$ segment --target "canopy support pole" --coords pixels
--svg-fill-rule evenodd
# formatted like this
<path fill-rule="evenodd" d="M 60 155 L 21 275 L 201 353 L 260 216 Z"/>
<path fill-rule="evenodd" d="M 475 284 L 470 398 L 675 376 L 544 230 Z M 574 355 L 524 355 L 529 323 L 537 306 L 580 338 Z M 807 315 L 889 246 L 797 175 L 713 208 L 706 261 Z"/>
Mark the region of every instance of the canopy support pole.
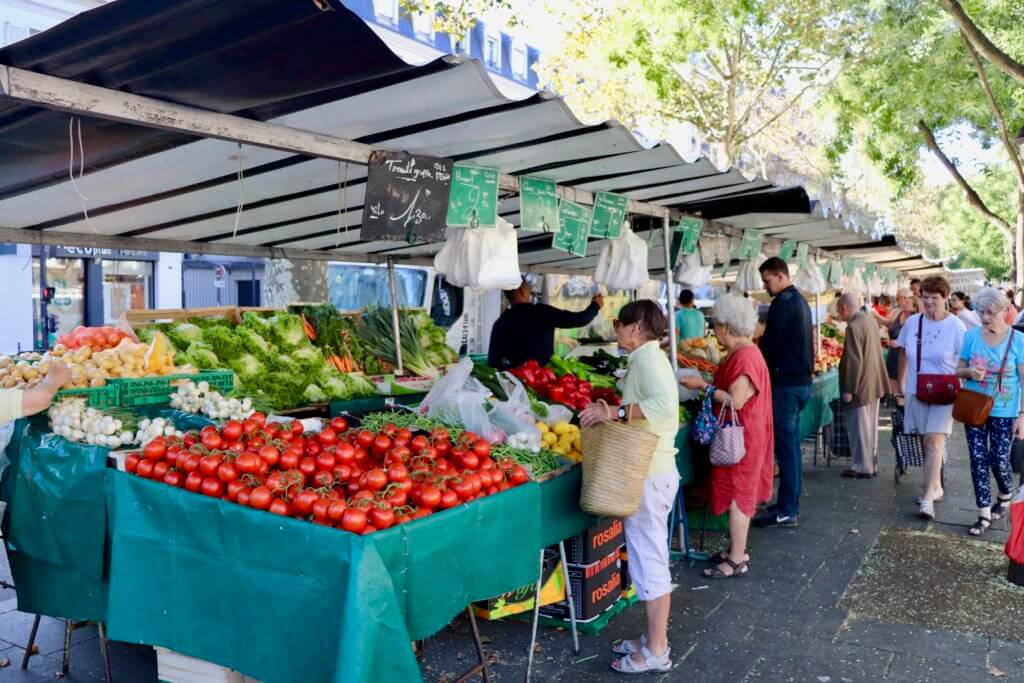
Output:
<path fill-rule="evenodd" d="M 396 375 L 402 375 L 404 370 L 402 355 L 398 297 L 394 258 L 388 256 L 387 261 L 388 276 L 391 302 L 393 333 L 395 343 Z"/>
<path fill-rule="evenodd" d="M 673 295 L 673 276 L 671 258 L 671 233 L 670 218 L 667 212 L 662 218 L 663 226 L 664 258 L 666 290 L 666 309 L 668 326 L 670 357 L 671 363 L 674 371 L 678 372 L 677 339 L 677 334 L 675 322 Z"/>

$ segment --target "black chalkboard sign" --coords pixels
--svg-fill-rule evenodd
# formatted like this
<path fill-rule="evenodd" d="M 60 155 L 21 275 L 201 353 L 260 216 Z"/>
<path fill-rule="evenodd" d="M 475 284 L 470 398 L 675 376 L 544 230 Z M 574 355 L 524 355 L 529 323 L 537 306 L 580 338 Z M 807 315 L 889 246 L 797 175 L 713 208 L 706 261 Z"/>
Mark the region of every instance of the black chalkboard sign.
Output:
<path fill-rule="evenodd" d="M 443 241 L 451 182 L 453 162 L 449 159 L 389 151 L 374 151 L 369 159 L 361 237 L 363 241 L 390 240 L 418 243 Z"/>

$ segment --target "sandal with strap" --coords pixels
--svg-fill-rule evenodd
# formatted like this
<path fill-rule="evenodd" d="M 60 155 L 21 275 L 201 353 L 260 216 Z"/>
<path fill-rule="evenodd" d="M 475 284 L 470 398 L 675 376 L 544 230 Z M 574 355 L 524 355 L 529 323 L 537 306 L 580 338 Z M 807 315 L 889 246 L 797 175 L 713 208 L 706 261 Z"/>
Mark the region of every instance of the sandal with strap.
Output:
<path fill-rule="evenodd" d="M 722 550 L 707 559 L 714 564 L 721 564 L 729 559 L 729 550 Z M 750 561 L 749 549 L 744 552 L 746 558 L 744 562 L 749 565 Z"/>
<path fill-rule="evenodd" d="M 669 672 L 673 666 L 670 658 L 671 648 L 666 648 L 665 652 L 659 656 L 655 655 L 644 645 L 640 651 L 645 661 L 637 663 L 631 654 L 612 661 L 610 668 L 618 673 L 627 674 L 639 674 L 653 672 Z"/>
<path fill-rule="evenodd" d="M 992 521 L 998 520 L 1005 516 L 1007 508 L 1011 502 L 1013 497 L 1012 495 L 1005 497 L 1001 496 L 997 497 L 995 504 L 991 508 L 991 517 Z"/>
<path fill-rule="evenodd" d="M 972 536 L 981 536 L 991 525 L 992 521 L 988 518 L 979 516 L 978 521 L 968 529 L 968 534 Z"/>
<path fill-rule="evenodd" d="M 623 640 L 616 643 L 611 648 L 612 653 L 620 655 L 630 655 L 640 651 L 640 649 L 646 646 L 646 635 L 642 634 L 638 640 L 640 644 L 640 648 L 637 648 L 634 644 L 635 640 Z"/>
<path fill-rule="evenodd" d="M 735 563 L 727 558 L 720 564 L 726 564 L 732 568 L 732 573 L 727 574 L 716 566 L 706 569 L 703 573 L 703 577 L 711 579 L 726 579 L 741 578 L 745 576 L 749 570 L 747 562 Z"/>

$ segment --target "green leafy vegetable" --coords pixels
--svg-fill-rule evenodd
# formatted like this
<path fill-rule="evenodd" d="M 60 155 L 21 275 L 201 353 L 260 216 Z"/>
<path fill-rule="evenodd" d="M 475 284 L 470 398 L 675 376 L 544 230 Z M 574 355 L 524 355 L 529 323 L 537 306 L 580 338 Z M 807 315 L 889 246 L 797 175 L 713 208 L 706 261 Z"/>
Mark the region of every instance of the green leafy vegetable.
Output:
<path fill-rule="evenodd" d="M 278 354 L 278 351 L 259 333 L 252 328 L 243 326 L 236 328 L 236 333 L 244 349 L 248 352 L 254 355 L 263 362 L 273 362 Z"/>
<path fill-rule="evenodd" d="M 168 331 L 168 338 L 177 349 L 187 349 L 191 344 L 202 340 L 202 329 L 191 323 L 180 323 Z"/>
<path fill-rule="evenodd" d="M 304 327 L 300 316 L 288 313 L 277 313 L 269 319 L 271 327 L 271 340 L 283 349 L 294 349 L 308 342 Z"/>
<path fill-rule="evenodd" d="M 187 357 L 191 360 L 190 364 L 201 369 L 216 369 L 222 367 L 223 364 L 214 352 L 210 346 L 200 341 L 196 341 L 189 345 L 186 352 Z"/>
<path fill-rule="evenodd" d="M 254 356 L 250 354 L 242 354 L 229 363 L 230 368 L 237 374 L 241 382 L 246 385 L 258 385 L 265 375 L 267 371 L 266 366 L 262 363 Z"/>
<path fill-rule="evenodd" d="M 303 392 L 303 399 L 309 403 L 322 403 L 327 401 L 328 397 L 320 387 L 315 384 L 309 384 Z"/>
<path fill-rule="evenodd" d="M 232 328 L 219 325 L 206 327 L 202 333 L 203 342 L 209 345 L 221 359 L 230 361 L 244 354 L 246 350 L 241 340 L 235 333 Z"/>

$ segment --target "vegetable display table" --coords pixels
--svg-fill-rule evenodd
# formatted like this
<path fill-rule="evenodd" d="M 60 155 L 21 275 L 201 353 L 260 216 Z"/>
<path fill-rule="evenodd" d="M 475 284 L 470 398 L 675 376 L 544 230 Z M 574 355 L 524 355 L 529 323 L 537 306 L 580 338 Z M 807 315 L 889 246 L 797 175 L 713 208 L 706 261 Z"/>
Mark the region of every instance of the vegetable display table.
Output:
<path fill-rule="evenodd" d="M 539 549 L 590 527 L 595 520 L 578 509 L 580 468 L 541 484 L 532 482 L 445 512 L 367 536 L 358 536 L 209 498 L 105 468 L 107 449 L 78 445 L 32 430 L 23 422 L 7 450 L 12 463 L 5 477 L 3 496 L 8 503 L 7 542 L 20 610 L 57 617 L 106 622 L 110 639 L 157 645 L 241 671 L 262 681 L 419 681 L 420 671 L 408 642 L 435 634 L 470 603 L 536 581 Z"/>

